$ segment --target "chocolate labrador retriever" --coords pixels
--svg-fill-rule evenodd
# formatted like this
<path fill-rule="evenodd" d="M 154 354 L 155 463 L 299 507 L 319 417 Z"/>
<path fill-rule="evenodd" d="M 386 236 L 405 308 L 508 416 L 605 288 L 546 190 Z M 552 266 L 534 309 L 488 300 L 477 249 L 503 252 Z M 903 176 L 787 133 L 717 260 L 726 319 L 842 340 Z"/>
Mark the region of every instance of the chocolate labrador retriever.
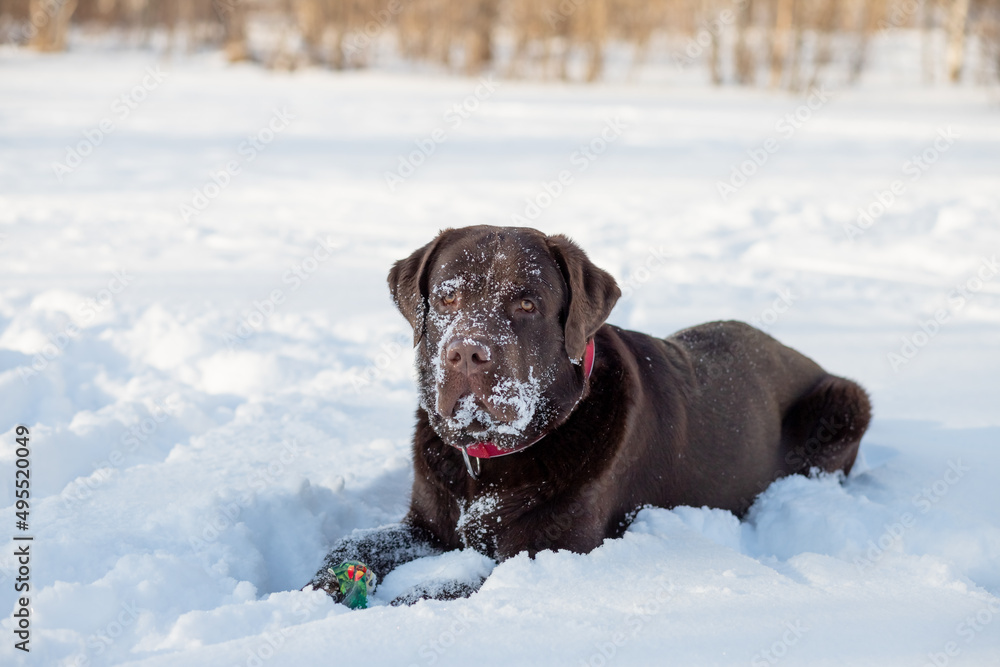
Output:
<path fill-rule="evenodd" d="M 334 546 L 311 585 L 338 597 L 340 588 L 328 569 L 346 560 L 360 560 L 381 576 L 407 561 L 446 550 L 472 548 L 498 559 L 553 548 L 588 553 L 606 538 L 620 536 L 638 507 L 710 506 L 743 515 L 758 494 L 779 477 L 813 470 L 849 472 L 870 419 L 869 397 L 857 383 L 828 373 L 813 361 L 747 324 L 732 321 L 703 324 L 660 339 L 604 323 L 621 293 L 612 276 L 592 263 L 580 248 L 564 236 L 549 236 L 532 229 L 477 226 L 448 230 L 391 268 L 388 281 L 395 304 L 413 327 L 419 397 L 413 446 L 415 472 L 409 512 L 401 524 L 355 533 Z M 409 592 L 400 601 L 407 602 L 431 595 L 445 599 L 470 592 L 459 584 Z"/>

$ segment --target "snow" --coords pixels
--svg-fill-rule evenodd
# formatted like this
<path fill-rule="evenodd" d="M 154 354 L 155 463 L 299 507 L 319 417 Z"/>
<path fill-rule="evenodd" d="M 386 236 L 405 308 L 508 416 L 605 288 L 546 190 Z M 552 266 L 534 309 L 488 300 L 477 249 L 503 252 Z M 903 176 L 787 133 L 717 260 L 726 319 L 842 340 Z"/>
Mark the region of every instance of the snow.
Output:
<path fill-rule="evenodd" d="M 538 380 L 533 374 L 533 368 L 529 368 L 529 377 L 527 381 L 520 382 L 513 378 L 506 378 L 497 382 L 487 400 L 495 406 L 509 406 L 516 417 L 511 422 L 495 421 L 491 414 L 477 405 L 475 395 L 467 394 L 459 400 L 454 415 L 446 420 L 448 428 L 457 430 L 465 428 L 474 422 L 484 425 L 483 432 L 471 432 L 476 438 L 485 438 L 492 434 L 521 435 L 534 417 L 541 398 L 541 391 Z"/>
<path fill-rule="evenodd" d="M 29 665 L 225 665 L 300 664 L 485 665 L 993 665 L 1000 662 L 1000 423 L 996 378 L 1000 369 L 1000 281 L 992 267 L 1000 250 L 996 95 L 975 88 L 923 89 L 880 79 L 835 92 L 786 138 L 776 125 L 804 101 L 763 91 L 642 83 L 578 86 L 505 81 L 391 192 L 385 181 L 479 81 L 386 71 L 272 73 L 197 54 L 164 61 L 147 52 L 80 49 L 67 56 L 0 50 L 0 262 L 0 491 L 3 525 L 14 527 L 14 426 L 30 426 L 32 450 L 32 652 L 14 650 L 11 614 L 4 613 L 0 662 Z M 871 391 L 876 416 L 851 477 L 784 478 L 765 491 L 744 521 L 710 508 L 642 509 L 626 534 L 586 555 L 548 552 L 495 564 L 470 550 L 423 559 L 386 574 L 369 610 L 353 611 L 299 588 L 311 578 L 330 544 L 353 530 L 397 522 L 405 512 L 411 478 L 409 439 L 418 396 L 412 377 L 411 332 L 390 301 L 384 280 L 390 266 L 451 224 L 509 224 L 516 213 L 548 233 L 568 233 L 624 286 L 611 323 L 660 335 L 720 317 L 749 320 Z M 472 598 L 391 607 L 393 593 L 447 578 L 473 582 L 490 575 Z M 776 134 L 781 146 L 724 202 L 718 186 Z M 60 179 L 52 167 L 96 133 L 104 117 L 116 121 L 78 166 Z M 0 551 L 0 607 L 15 609 L 13 541 Z M 123 119 L 113 106 L 159 65 L 166 74 Z M 958 138 L 941 151 L 933 144 L 949 127 Z M 913 177 L 904 163 L 932 149 Z M 860 228 L 858 208 L 876 212 L 885 211 Z M 184 217 L 200 193 L 208 206 Z M 488 514 L 488 499 L 466 512 Z M 621 132 L 600 143 L 610 123 Z"/>

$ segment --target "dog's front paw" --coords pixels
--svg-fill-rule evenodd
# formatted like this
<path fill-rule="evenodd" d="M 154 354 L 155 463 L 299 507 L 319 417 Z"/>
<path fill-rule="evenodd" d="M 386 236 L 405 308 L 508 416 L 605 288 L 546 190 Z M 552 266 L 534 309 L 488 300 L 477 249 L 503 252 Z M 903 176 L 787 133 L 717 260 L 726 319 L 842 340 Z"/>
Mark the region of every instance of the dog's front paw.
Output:
<path fill-rule="evenodd" d="M 468 597 L 477 591 L 485 580 L 481 579 L 476 582 L 449 580 L 425 582 L 412 587 L 396 597 L 389 604 L 393 606 L 411 605 L 421 600 L 429 599 L 438 600 L 451 600 Z"/>
<path fill-rule="evenodd" d="M 334 601 L 339 603 L 343 601 L 344 596 L 340 589 L 340 581 L 332 574 L 327 577 L 318 576 L 311 581 L 300 590 L 321 590 L 334 599 Z"/>

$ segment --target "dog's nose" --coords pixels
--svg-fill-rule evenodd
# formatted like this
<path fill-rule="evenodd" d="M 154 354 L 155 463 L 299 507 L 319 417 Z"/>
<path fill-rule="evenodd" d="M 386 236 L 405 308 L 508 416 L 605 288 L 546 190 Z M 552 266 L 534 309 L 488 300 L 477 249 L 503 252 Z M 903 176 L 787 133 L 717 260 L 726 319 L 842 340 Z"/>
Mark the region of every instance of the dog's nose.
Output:
<path fill-rule="evenodd" d="M 490 350 L 483 344 L 471 338 L 456 338 L 447 345 L 445 354 L 448 365 L 455 370 L 468 376 L 485 371 L 492 366 Z"/>

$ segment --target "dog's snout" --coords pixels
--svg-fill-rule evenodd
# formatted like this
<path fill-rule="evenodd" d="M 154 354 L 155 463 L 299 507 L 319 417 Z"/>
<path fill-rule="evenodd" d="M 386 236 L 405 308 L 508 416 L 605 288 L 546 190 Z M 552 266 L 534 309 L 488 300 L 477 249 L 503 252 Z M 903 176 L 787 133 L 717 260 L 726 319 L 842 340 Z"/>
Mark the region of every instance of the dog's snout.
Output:
<path fill-rule="evenodd" d="M 468 376 L 485 371 L 492 366 L 491 354 L 489 348 L 479 341 L 469 338 L 457 338 L 450 342 L 445 351 L 446 361 L 451 368 Z"/>

